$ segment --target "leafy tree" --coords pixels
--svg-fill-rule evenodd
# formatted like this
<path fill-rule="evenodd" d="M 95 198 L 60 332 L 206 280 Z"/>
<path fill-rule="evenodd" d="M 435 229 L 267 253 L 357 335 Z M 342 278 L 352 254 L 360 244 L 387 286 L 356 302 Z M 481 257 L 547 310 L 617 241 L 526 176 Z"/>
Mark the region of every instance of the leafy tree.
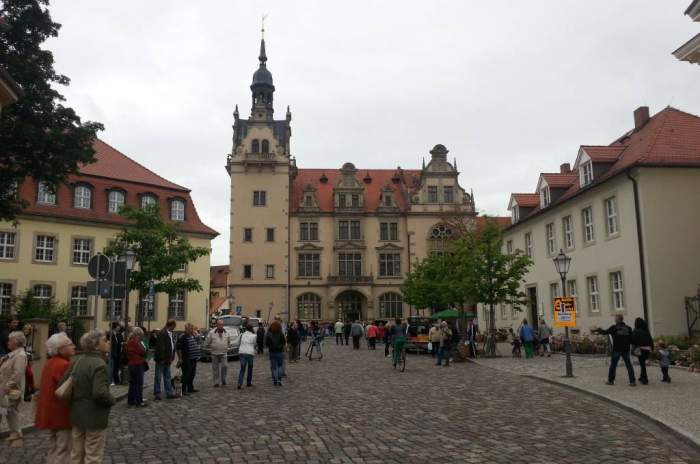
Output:
<path fill-rule="evenodd" d="M 16 296 L 12 302 L 13 313 L 22 322 L 32 319 L 48 319 L 50 322 L 50 329 L 52 333 L 55 330 L 59 322 L 65 322 L 68 326 L 72 328 L 73 339 L 77 341 L 85 331 L 81 321 L 79 321 L 73 311 L 65 304 L 58 304 L 52 299 L 42 302 L 35 298 L 31 289 L 28 289 Z"/>
<path fill-rule="evenodd" d="M 49 0 L 3 0 L 0 4 L 0 62 L 21 87 L 24 94 L 18 102 L 4 109 L 0 115 L 0 212 L 0 220 L 13 220 L 25 204 L 15 193 L 16 186 L 29 176 L 45 182 L 53 188 L 66 179 L 67 175 L 77 173 L 81 164 L 94 162 L 94 152 L 92 144 L 97 132 L 104 128 L 100 123 L 81 120 L 74 110 L 61 104 L 66 99 L 56 90 L 55 85 L 69 85 L 69 79 L 53 70 L 54 59 L 51 52 L 40 47 L 48 38 L 57 36 L 61 25 L 52 21 L 47 7 Z"/>
<path fill-rule="evenodd" d="M 118 234 L 114 243 L 107 247 L 104 251 L 108 256 L 120 256 L 130 249 L 135 253 L 139 268 L 130 273 L 129 290 L 147 290 L 150 279 L 155 281 L 155 292 L 172 293 L 177 290 L 194 291 L 201 291 L 202 287 L 197 279 L 174 277 L 174 274 L 186 264 L 208 254 L 210 250 L 204 247 L 194 247 L 175 225 L 164 221 L 159 208 L 154 206 L 143 209 L 126 206 L 120 210 L 120 214 L 130 220 L 131 224 L 124 227 L 122 231 Z"/>
<path fill-rule="evenodd" d="M 518 309 L 527 303 L 527 295 L 520 290 L 520 285 L 531 264 L 531 260 L 519 250 L 511 254 L 503 253 L 502 248 L 503 242 L 501 228 L 493 221 L 487 220 L 486 225 L 480 230 L 476 231 L 470 240 L 470 250 L 464 263 L 470 270 L 467 275 L 473 295 L 474 301 L 481 303 L 489 308 L 489 314 L 487 324 L 487 339 L 486 352 L 487 356 L 495 356 L 496 352 L 495 337 L 495 304 L 508 304 Z"/>
<path fill-rule="evenodd" d="M 450 267 L 446 261 L 445 256 L 441 256 L 433 255 L 418 263 L 412 271 L 407 274 L 401 287 L 401 291 L 404 297 L 404 301 L 418 308 L 429 308 L 433 311 L 443 308 L 451 303 L 448 290 L 449 280 L 446 276 Z"/>

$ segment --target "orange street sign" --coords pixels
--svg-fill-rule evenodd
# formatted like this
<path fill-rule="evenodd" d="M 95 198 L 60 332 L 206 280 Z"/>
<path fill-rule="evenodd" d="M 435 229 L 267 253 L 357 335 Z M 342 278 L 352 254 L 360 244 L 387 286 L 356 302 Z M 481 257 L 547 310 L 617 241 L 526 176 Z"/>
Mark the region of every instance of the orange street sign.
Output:
<path fill-rule="evenodd" d="M 556 328 L 571 327 L 576 327 L 576 315 L 575 298 L 571 297 L 554 298 L 554 325 Z"/>

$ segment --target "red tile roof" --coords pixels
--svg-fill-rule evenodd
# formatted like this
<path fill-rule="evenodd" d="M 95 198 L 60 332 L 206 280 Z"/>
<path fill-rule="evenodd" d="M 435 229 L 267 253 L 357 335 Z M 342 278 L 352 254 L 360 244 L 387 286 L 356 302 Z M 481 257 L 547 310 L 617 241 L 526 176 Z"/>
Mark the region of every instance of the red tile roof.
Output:
<path fill-rule="evenodd" d="M 23 211 L 23 215 L 42 216 L 123 226 L 129 222 L 122 216 L 108 212 L 108 192 L 114 188 L 126 192 L 125 201 L 127 205 L 140 206 L 140 194 L 148 193 L 155 196 L 165 218 L 169 221 L 170 200 L 177 198 L 185 201 L 185 221 L 173 221 L 181 232 L 202 234 L 212 238 L 218 235 L 216 231 L 205 225 L 200 219 L 188 189 L 168 181 L 98 139 L 94 146 L 97 152 L 95 163 L 80 167 L 80 174 L 68 176 L 66 184 L 58 186 L 55 205 L 46 205 L 37 203 L 38 181 L 28 177 L 21 185 L 19 189 L 20 196 L 29 203 Z M 92 187 L 92 207 L 88 209 L 73 208 L 73 191 L 72 184 L 83 183 Z"/>
<path fill-rule="evenodd" d="M 608 163 L 617 161 L 624 148 L 623 146 L 592 146 L 582 146 L 581 147 L 591 159 L 594 162 Z"/>
<path fill-rule="evenodd" d="M 379 205 L 381 190 L 388 186 L 393 190 L 396 205 L 403 211 L 408 210 L 409 200 L 409 195 L 419 183 L 421 170 L 401 170 L 399 175 L 398 169 L 357 169 L 355 176 L 356 180 L 364 187 L 364 210 L 369 211 L 376 211 Z M 291 204 L 290 208 L 292 212 L 297 212 L 303 195 L 303 191 L 308 184 L 314 188 L 319 207 L 322 212 L 334 212 L 333 190 L 342 176 L 341 170 L 335 169 L 299 169 L 296 177 L 293 181 L 292 187 Z M 325 175 L 327 179 L 327 183 L 322 183 L 320 179 Z M 364 179 L 369 176 L 371 183 L 365 183 Z M 392 180 L 397 175 L 398 184 Z"/>
<path fill-rule="evenodd" d="M 576 173 L 571 172 L 563 174 L 559 173 L 545 173 L 541 174 L 544 179 L 547 183 L 550 188 L 566 188 L 570 186 L 578 177 Z"/>
<path fill-rule="evenodd" d="M 651 117 L 640 129 L 627 132 L 608 146 L 610 149 L 608 153 L 612 153 L 616 150 L 620 150 L 617 160 L 605 173 L 594 179 L 593 183 L 581 188 L 579 182 L 573 182 L 565 193 L 555 202 L 545 209 L 551 208 L 568 200 L 581 192 L 601 183 L 633 167 L 642 166 L 656 167 L 663 166 L 695 167 L 700 168 L 700 117 L 671 107 L 667 107 Z M 515 224 L 523 223 L 537 214 L 541 210 L 538 208 Z"/>
<path fill-rule="evenodd" d="M 210 287 L 226 287 L 227 283 L 227 276 L 229 272 L 229 265 L 221 265 L 217 266 L 210 266 Z"/>
<path fill-rule="evenodd" d="M 494 222 L 503 229 L 511 225 L 511 218 L 502 216 L 480 216 L 476 218 L 476 227 L 482 227 L 488 222 L 486 221 Z"/>
<path fill-rule="evenodd" d="M 540 196 L 536 193 L 513 193 L 512 196 L 516 203 L 521 207 L 533 207 L 539 205 L 540 201 Z"/>

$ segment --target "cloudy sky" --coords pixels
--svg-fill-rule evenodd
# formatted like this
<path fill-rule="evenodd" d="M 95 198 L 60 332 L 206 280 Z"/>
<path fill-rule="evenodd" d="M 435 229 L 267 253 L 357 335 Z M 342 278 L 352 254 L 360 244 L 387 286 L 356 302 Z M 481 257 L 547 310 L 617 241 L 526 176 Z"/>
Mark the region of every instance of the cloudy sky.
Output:
<path fill-rule="evenodd" d="M 287 104 L 293 112 L 292 150 L 300 167 L 338 168 L 348 160 L 360 167 L 416 168 L 432 146 L 442 142 L 458 160 L 461 186 L 473 190 L 480 213 L 505 215 L 510 192 L 535 190 L 538 173 L 556 171 L 561 163 L 574 161 L 579 144 L 607 144 L 631 127 L 633 109 L 647 104 L 653 113 L 669 105 L 700 115 L 700 67 L 677 61 L 670 53 L 700 31 L 700 25 L 682 14 L 691 0 L 640 1 L 636 0 L 502 0 L 497 2 L 455 1 L 268 1 L 54 0 L 50 7 L 54 20 L 64 25 L 58 38 L 47 43 L 56 56 L 56 70 L 72 78 L 71 86 L 61 91 L 83 118 L 105 123 L 103 139 L 164 177 L 190 188 L 202 220 L 222 233 L 213 243 L 212 264 L 228 262 L 228 176 L 223 167 L 231 146 L 232 110 L 238 102 L 242 117 L 249 115 L 251 75 L 257 67 L 261 15 L 268 14 L 266 40 L 269 67 L 275 80 L 277 117 L 282 118 Z"/>

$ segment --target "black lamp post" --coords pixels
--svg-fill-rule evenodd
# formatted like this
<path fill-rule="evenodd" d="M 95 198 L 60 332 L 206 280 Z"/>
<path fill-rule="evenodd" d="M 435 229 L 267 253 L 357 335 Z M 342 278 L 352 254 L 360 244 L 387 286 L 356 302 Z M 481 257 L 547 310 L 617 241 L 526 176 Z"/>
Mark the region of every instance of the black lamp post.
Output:
<path fill-rule="evenodd" d="M 566 296 L 566 276 L 570 268 L 571 262 L 571 257 L 567 256 L 561 249 L 560 252 L 553 260 L 556 270 L 560 275 L 562 286 L 562 296 Z M 565 377 L 573 377 L 573 369 L 571 359 L 571 346 L 569 332 L 569 328 L 568 325 L 565 329 L 565 340 L 564 344 L 566 359 L 566 373 Z"/>
<path fill-rule="evenodd" d="M 128 327 L 129 303 L 129 273 L 134 269 L 136 261 L 136 254 L 132 249 L 128 249 L 122 257 L 125 263 L 124 288 L 125 293 L 124 310 L 124 330 L 126 331 Z"/>

